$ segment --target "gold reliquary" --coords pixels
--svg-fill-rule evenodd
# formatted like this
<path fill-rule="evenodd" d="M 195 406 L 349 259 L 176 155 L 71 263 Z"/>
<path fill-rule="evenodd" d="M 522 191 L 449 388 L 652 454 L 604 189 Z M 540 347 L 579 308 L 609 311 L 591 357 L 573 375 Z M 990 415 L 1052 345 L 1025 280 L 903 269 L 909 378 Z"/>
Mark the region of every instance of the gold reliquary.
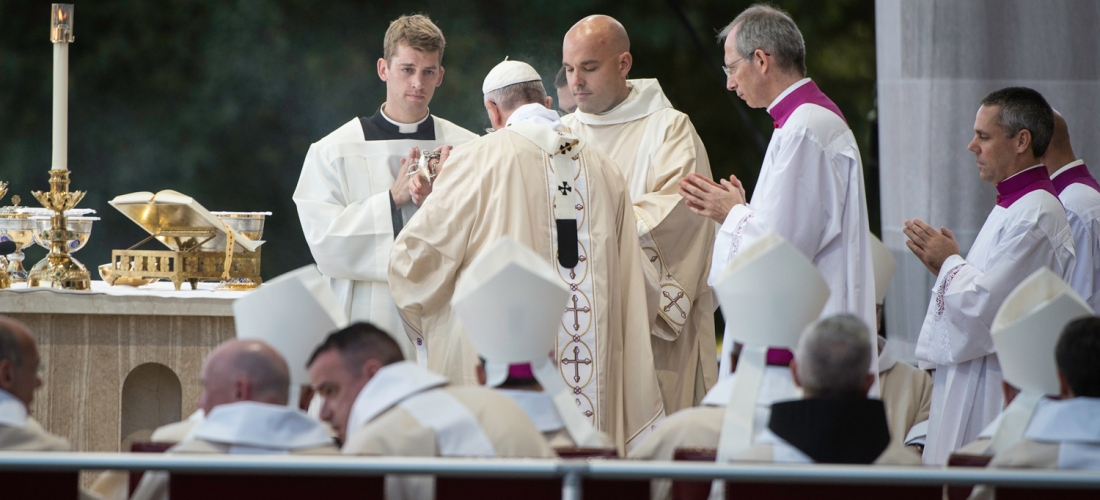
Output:
<path fill-rule="evenodd" d="M 192 198 L 175 191 L 165 190 L 157 193 L 141 192 L 118 196 L 109 203 L 148 232 L 149 236 L 126 250 L 113 250 L 111 262 L 100 267 L 101 277 L 110 284 L 139 285 L 163 279 L 171 280 L 178 291 L 186 281 L 195 289 L 200 281 L 220 282 L 225 289 L 249 289 L 260 285 L 262 231 L 264 218 L 268 212 L 237 213 L 223 212 L 213 213 L 208 211 Z M 148 250 L 139 248 L 155 239 L 169 250 Z"/>

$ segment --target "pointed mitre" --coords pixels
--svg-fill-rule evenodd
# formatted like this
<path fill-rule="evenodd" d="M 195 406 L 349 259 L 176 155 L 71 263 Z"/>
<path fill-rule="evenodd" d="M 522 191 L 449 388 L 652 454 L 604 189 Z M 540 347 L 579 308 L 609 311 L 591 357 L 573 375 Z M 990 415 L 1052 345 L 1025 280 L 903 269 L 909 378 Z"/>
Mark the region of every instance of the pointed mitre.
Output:
<path fill-rule="evenodd" d="M 994 319 L 992 327 L 992 339 L 1003 373 L 1004 381 L 1024 391 L 1030 391 L 1040 394 L 1059 394 L 1059 387 L 1054 352 L 1056 344 L 1064 327 L 1073 320 L 1085 316 L 1090 316 L 1095 313 L 1082 298 L 1056 274 L 1044 267 L 1032 274 L 1013 290 L 1003 302 Z"/>
<path fill-rule="evenodd" d="M 729 330 L 733 340 L 747 344 L 763 345 L 793 349 L 796 345 L 803 329 L 819 317 L 830 293 L 826 282 L 814 265 L 792 245 L 775 233 L 768 233 L 739 252 L 729 263 L 715 286 L 715 290 L 725 318 L 732 326 Z"/>
<path fill-rule="evenodd" d="M 309 383 L 306 364 L 311 353 L 330 333 L 346 326 L 349 322 L 326 280 L 318 271 L 314 264 L 281 275 L 235 301 L 233 307 L 237 339 L 257 339 L 268 343 L 284 357 L 289 367 L 292 386 Z"/>
<path fill-rule="evenodd" d="M 877 305 L 882 305 L 889 285 L 894 275 L 897 268 L 897 262 L 890 251 L 879 238 L 871 234 L 870 237 L 871 254 L 875 286 L 875 299 Z"/>
<path fill-rule="evenodd" d="M 526 363 L 543 358 L 548 359 L 554 348 L 559 324 L 569 296 L 569 288 L 554 271 L 552 264 L 533 250 L 511 238 L 502 237 L 473 260 L 458 281 L 451 305 L 480 355 L 495 365 Z"/>

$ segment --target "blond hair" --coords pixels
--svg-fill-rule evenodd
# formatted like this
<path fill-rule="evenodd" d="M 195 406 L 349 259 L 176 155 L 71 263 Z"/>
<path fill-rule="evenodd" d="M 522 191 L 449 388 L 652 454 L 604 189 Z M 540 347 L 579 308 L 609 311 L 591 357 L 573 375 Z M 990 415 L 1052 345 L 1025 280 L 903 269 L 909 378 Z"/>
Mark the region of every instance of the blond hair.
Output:
<path fill-rule="evenodd" d="M 386 32 L 384 40 L 384 58 L 389 64 L 396 54 L 399 45 L 403 44 L 418 51 L 430 53 L 438 52 L 441 63 L 446 42 L 442 32 L 427 16 L 417 14 L 415 15 L 404 15 L 393 21 Z"/>

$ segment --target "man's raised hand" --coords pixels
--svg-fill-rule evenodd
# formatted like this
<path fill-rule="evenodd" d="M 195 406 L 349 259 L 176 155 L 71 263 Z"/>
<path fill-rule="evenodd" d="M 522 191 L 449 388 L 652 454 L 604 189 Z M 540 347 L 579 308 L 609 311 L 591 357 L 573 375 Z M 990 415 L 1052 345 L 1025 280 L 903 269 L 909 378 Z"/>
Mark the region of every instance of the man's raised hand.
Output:
<path fill-rule="evenodd" d="M 960 253 L 959 245 L 952 232 L 945 227 L 941 227 L 938 231 L 919 219 L 905 220 L 903 232 L 909 239 L 905 242 L 908 247 L 929 270 L 933 275 L 938 275 L 944 261 L 949 257 Z"/>
<path fill-rule="evenodd" d="M 679 193 L 685 200 L 687 206 L 695 214 L 711 218 L 721 224 L 733 207 L 739 204 L 745 204 L 745 192 L 741 183 L 735 176 L 731 176 L 729 180 L 721 179 L 719 184 L 699 173 L 692 173 L 679 180 Z"/>

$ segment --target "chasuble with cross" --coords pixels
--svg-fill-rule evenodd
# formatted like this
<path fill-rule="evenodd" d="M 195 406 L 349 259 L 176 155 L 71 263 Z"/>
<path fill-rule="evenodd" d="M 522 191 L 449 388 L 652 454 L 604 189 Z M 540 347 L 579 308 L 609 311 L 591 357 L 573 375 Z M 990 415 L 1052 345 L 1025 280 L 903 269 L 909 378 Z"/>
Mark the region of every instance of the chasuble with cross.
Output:
<path fill-rule="evenodd" d="M 538 145 L 527 131 L 522 134 L 512 129 L 536 130 L 531 122 L 522 122 L 455 148 L 436 181 L 433 192 L 395 241 L 389 278 L 392 292 L 410 335 L 421 335 L 426 341 L 428 368 L 462 384 L 476 384 L 477 352 L 450 306 L 457 279 L 478 254 L 501 237 L 508 236 L 542 254 L 572 292 L 564 305 L 556 349 L 552 354 L 564 382 L 573 390 L 577 407 L 600 431 L 609 435 L 621 451 L 632 444 L 664 414 L 650 346 L 646 291 L 630 199 L 622 179 L 609 157 L 581 143 L 565 153 L 576 158 L 566 186 L 557 180 L 550 150 L 557 154 L 557 132 L 538 124 L 555 144 Z M 564 268 L 559 259 L 559 223 L 564 218 L 555 212 L 560 188 L 566 188 L 576 220 L 576 266 Z M 514 119 L 526 105 L 513 112 Z"/>
<path fill-rule="evenodd" d="M 699 404 L 706 392 L 717 380 L 716 346 L 713 315 L 715 306 L 707 278 L 715 232 L 714 223 L 690 212 L 678 193 L 678 180 L 694 171 L 710 178 L 711 172 L 707 153 L 688 116 L 674 109 L 656 79 L 628 80 L 631 89 L 627 98 L 615 108 L 599 115 L 578 111 L 563 118 L 565 125 L 613 159 L 628 187 L 633 204 L 632 213 L 641 246 L 647 259 L 654 267 L 659 296 L 656 310 L 651 310 L 653 355 L 666 410 L 669 414 Z"/>

